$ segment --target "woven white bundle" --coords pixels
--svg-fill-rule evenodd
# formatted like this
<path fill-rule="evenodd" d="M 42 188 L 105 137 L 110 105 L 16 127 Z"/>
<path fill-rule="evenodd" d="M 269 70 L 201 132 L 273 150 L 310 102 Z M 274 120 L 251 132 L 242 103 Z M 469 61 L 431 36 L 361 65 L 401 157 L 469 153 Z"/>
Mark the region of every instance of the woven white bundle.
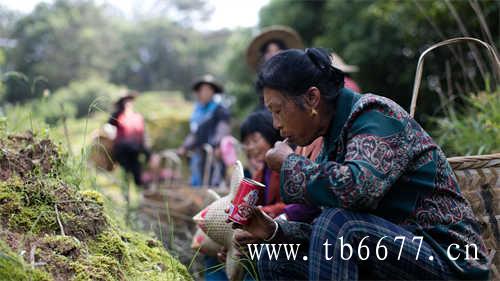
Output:
<path fill-rule="evenodd" d="M 237 191 L 240 183 L 244 176 L 243 166 L 239 160 L 234 165 L 232 171 L 229 194 L 219 199 L 212 203 L 193 217 L 193 219 L 205 233 L 209 237 L 215 242 L 226 247 L 228 250 L 225 269 L 227 275 L 230 280 L 234 281 L 243 280 L 243 270 L 236 256 L 236 251 L 231 244 L 234 231 L 229 223 L 225 223 L 229 215 L 225 211 L 229 206 Z"/>

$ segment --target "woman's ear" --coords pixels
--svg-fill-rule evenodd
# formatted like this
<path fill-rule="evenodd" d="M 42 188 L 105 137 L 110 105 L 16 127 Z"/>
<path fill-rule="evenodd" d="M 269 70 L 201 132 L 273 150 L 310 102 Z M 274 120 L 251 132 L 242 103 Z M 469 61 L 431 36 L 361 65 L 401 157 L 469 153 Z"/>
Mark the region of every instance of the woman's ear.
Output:
<path fill-rule="evenodd" d="M 320 102 L 321 96 L 320 90 L 316 87 L 312 86 L 307 91 L 305 95 L 305 103 L 309 110 L 310 109 L 316 109 L 316 111 L 318 107 Z"/>

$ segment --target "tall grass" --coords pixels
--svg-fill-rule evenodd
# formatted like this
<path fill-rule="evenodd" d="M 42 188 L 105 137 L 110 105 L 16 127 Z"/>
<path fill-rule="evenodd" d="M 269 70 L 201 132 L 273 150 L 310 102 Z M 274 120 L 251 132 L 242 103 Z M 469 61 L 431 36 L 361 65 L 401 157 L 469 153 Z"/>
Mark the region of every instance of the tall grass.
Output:
<path fill-rule="evenodd" d="M 436 139 L 448 156 L 476 155 L 494 153 L 500 152 L 500 89 L 493 92 L 482 92 L 478 94 L 473 94 L 466 98 L 463 106 L 448 107 L 446 116 L 441 118 L 433 118 L 432 120 L 436 128 L 432 132 Z"/>

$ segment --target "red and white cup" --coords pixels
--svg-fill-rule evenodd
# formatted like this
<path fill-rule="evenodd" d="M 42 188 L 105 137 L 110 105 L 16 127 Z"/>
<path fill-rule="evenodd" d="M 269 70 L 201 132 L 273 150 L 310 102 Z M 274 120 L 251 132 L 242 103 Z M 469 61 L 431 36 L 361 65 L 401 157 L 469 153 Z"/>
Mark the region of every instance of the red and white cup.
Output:
<path fill-rule="evenodd" d="M 251 207 L 255 207 L 259 201 L 259 199 L 263 197 L 265 188 L 265 185 L 256 181 L 246 178 L 244 178 L 240 183 L 238 190 L 230 206 L 229 213 L 229 219 L 234 222 L 243 225 L 247 225 L 249 222 L 249 218 L 251 210 Z"/>

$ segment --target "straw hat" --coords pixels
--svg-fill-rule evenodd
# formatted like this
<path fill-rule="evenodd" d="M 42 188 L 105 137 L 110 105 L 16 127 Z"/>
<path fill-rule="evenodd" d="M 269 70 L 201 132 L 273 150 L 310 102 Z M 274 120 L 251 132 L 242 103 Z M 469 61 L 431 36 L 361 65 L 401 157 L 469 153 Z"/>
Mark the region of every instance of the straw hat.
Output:
<path fill-rule="evenodd" d="M 206 74 L 196 79 L 192 86 L 192 90 L 195 91 L 197 91 L 202 84 L 207 84 L 213 87 L 215 92 L 218 93 L 223 93 L 224 90 L 222 85 L 218 82 L 216 80 L 214 76 L 210 74 Z"/>
<path fill-rule="evenodd" d="M 300 36 L 296 31 L 289 27 L 275 25 L 263 29 L 261 33 L 254 38 L 248 47 L 246 57 L 247 63 L 254 71 L 257 67 L 262 56 L 261 52 L 261 48 L 267 43 L 272 40 L 278 40 L 283 42 L 287 48 L 294 49 L 303 49 L 304 47 L 302 40 Z"/>
<path fill-rule="evenodd" d="M 331 54 L 332 62 L 332 66 L 338 69 L 339 69 L 345 73 L 349 73 L 358 72 L 359 70 L 358 66 L 353 65 L 349 65 L 345 63 L 343 59 L 335 53 L 332 52 Z"/>

